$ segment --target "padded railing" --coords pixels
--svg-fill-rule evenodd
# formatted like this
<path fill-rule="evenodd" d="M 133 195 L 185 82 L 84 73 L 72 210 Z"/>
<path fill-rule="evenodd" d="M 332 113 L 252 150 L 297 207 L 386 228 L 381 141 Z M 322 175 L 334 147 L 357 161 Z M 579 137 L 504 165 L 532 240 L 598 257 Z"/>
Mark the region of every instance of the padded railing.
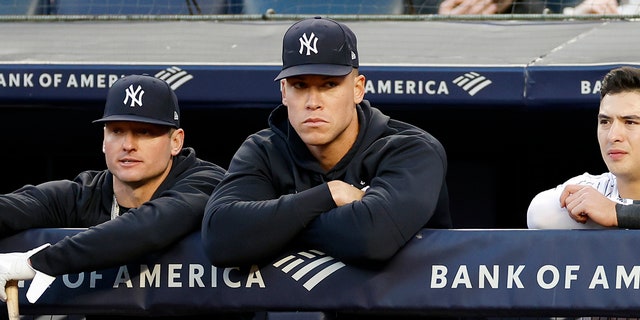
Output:
<path fill-rule="evenodd" d="M 149 255 L 125 265 L 114 268 L 59 277 L 34 305 L 25 300 L 26 287 L 20 288 L 21 314 L 109 314 L 132 315 L 198 315 L 238 311 L 273 311 L 282 312 L 309 311 L 398 314 L 516 316 L 632 316 L 640 313 L 640 256 L 637 249 L 638 230 L 441 230 L 423 229 L 388 264 L 359 266 L 347 264 L 311 248 L 289 248 L 267 265 L 236 268 L 219 268 L 211 265 L 202 252 L 199 233 L 194 233 L 164 252 Z M 27 250 L 46 242 L 53 242 L 80 231 L 75 229 L 42 229 L 27 231 L 0 241 L 0 252 Z"/>

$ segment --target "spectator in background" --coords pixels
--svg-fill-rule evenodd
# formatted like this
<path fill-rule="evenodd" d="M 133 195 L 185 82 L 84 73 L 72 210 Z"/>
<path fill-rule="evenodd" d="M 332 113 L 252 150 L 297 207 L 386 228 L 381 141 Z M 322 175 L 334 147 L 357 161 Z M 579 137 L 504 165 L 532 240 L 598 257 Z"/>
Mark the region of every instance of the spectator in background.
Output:
<path fill-rule="evenodd" d="M 0 285 L 3 289 L 7 280 L 33 280 L 27 292 L 29 302 L 36 301 L 56 276 L 117 266 L 145 254 L 161 250 L 200 228 L 205 205 L 213 189 L 223 177 L 225 170 L 216 165 L 197 158 L 194 149 L 183 147 L 185 134 L 180 125 L 180 111 L 176 95 L 165 81 L 149 76 L 132 75 L 118 79 L 109 90 L 103 118 L 93 121 L 104 125 L 102 150 L 105 156 L 107 170 L 83 171 L 72 180 L 51 181 L 36 185 L 27 185 L 9 194 L 0 195 L 0 235 L 4 237 L 27 229 L 38 228 L 90 228 L 71 237 L 65 238 L 52 245 L 46 244 L 30 251 L 0 254 Z M 0 290 L 0 299 L 6 300 L 5 290 Z"/>
<path fill-rule="evenodd" d="M 538 0 L 443 0 L 440 4 L 438 10 L 438 14 L 443 15 L 484 15 L 510 13 L 511 14 L 529 14 L 538 13 L 540 14 L 544 12 L 544 3 Z"/>
<path fill-rule="evenodd" d="M 599 175 L 583 174 L 572 178 L 557 187 L 540 192 L 532 199 L 527 212 L 527 224 L 530 229 L 573 229 L 596 228 L 640 228 L 640 69 L 626 66 L 612 70 L 604 77 L 601 89 L 601 98 L 598 116 L 597 137 L 602 157 L 609 171 Z"/>
<path fill-rule="evenodd" d="M 316 17 L 295 22 L 284 35 L 282 52 L 283 66 L 275 80 L 280 82 L 282 104 L 275 108 L 268 119 L 269 127 L 248 137 L 232 158 L 228 173 L 213 193 L 206 207 L 202 230 L 205 253 L 215 266 L 238 266 L 268 262 L 290 245 L 299 245 L 320 250 L 343 261 L 358 262 L 380 262 L 391 258 L 424 227 L 447 228 L 452 227 L 446 182 L 447 160 L 445 150 L 438 140 L 420 128 L 390 118 L 364 100 L 365 76 L 359 73 L 359 59 L 356 37 L 347 25 L 332 20 Z"/>
<path fill-rule="evenodd" d="M 471 15 L 512 14 L 527 14 L 560 13 L 568 15 L 613 14 L 625 13 L 626 14 L 634 14 L 638 12 L 638 4 L 632 4 L 639 0 L 622 0 L 619 6 L 617 0 L 560 0 L 556 1 L 542 0 L 418 0 L 416 1 L 411 1 L 407 8 L 409 14 Z"/>
<path fill-rule="evenodd" d="M 543 0 L 414 0 L 408 5 L 407 9 L 409 14 L 429 14 L 452 15 L 486 15 L 506 13 L 515 14 L 542 14 L 545 8 L 545 4 Z"/>

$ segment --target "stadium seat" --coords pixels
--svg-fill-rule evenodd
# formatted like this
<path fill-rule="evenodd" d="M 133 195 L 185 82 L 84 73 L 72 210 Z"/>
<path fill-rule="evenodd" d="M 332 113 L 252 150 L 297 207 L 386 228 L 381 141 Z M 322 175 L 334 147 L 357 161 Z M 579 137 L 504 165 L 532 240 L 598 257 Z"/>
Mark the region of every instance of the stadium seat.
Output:
<path fill-rule="evenodd" d="M 40 0 L 0 0 L 0 15 L 25 15 L 30 14 L 31 10 Z"/>
<path fill-rule="evenodd" d="M 208 14 L 221 14 L 226 13 L 226 0 L 209 0 L 205 1 L 197 0 L 139 0 L 135 1 L 121 0 L 104 1 L 102 0 L 59 0 L 55 1 L 43 0 L 39 0 L 39 4 L 37 14 L 64 15 L 173 15 Z"/>

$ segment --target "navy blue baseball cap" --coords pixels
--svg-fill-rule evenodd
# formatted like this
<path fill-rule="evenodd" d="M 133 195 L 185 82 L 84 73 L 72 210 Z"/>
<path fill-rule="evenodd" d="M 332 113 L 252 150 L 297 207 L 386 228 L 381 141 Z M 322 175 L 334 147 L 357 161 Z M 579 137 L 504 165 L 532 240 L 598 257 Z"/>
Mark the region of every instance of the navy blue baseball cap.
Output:
<path fill-rule="evenodd" d="M 147 75 L 129 75 L 116 80 L 108 91 L 103 117 L 92 122 L 95 123 L 101 123 L 113 121 L 129 121 L 163 125 L 178 128 L 180 127 L 180 113 L 177 96 L 168 83 L 163 80 Z"/>
<path fill-rule="evenodd" d="M 276 81 L 288 77 L 307 74 L 313 75 L 344 76 L 351 72 L 353 68 L 359 68 L 359 59 L 357 49 L 357 40 L 355 34 L 346 25 L 333 20 L 319 17 L 315 17 L 302 20 L 295 23 L 287 30 L 283 38 L 282 59 L 283 63 L 282 70 L 274 80 Z"/>

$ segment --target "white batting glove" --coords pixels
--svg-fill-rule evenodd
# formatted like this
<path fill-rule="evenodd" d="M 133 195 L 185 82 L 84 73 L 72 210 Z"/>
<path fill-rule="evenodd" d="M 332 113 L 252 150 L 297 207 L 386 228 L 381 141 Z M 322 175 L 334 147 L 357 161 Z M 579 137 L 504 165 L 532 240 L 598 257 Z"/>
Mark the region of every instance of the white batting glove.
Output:
<path fill-rule="evenodd" d="M 31 266 L 28 260 L 32 255 L 49 246 L 50 244 L 48 243 L 26 252 L 17 252 L 0 254 L 0 300 L 6 302 L 7 297 L 4 289 L 7 281 L 12 280 L 32 280 L 36 274 L 36 272 Z"/>

